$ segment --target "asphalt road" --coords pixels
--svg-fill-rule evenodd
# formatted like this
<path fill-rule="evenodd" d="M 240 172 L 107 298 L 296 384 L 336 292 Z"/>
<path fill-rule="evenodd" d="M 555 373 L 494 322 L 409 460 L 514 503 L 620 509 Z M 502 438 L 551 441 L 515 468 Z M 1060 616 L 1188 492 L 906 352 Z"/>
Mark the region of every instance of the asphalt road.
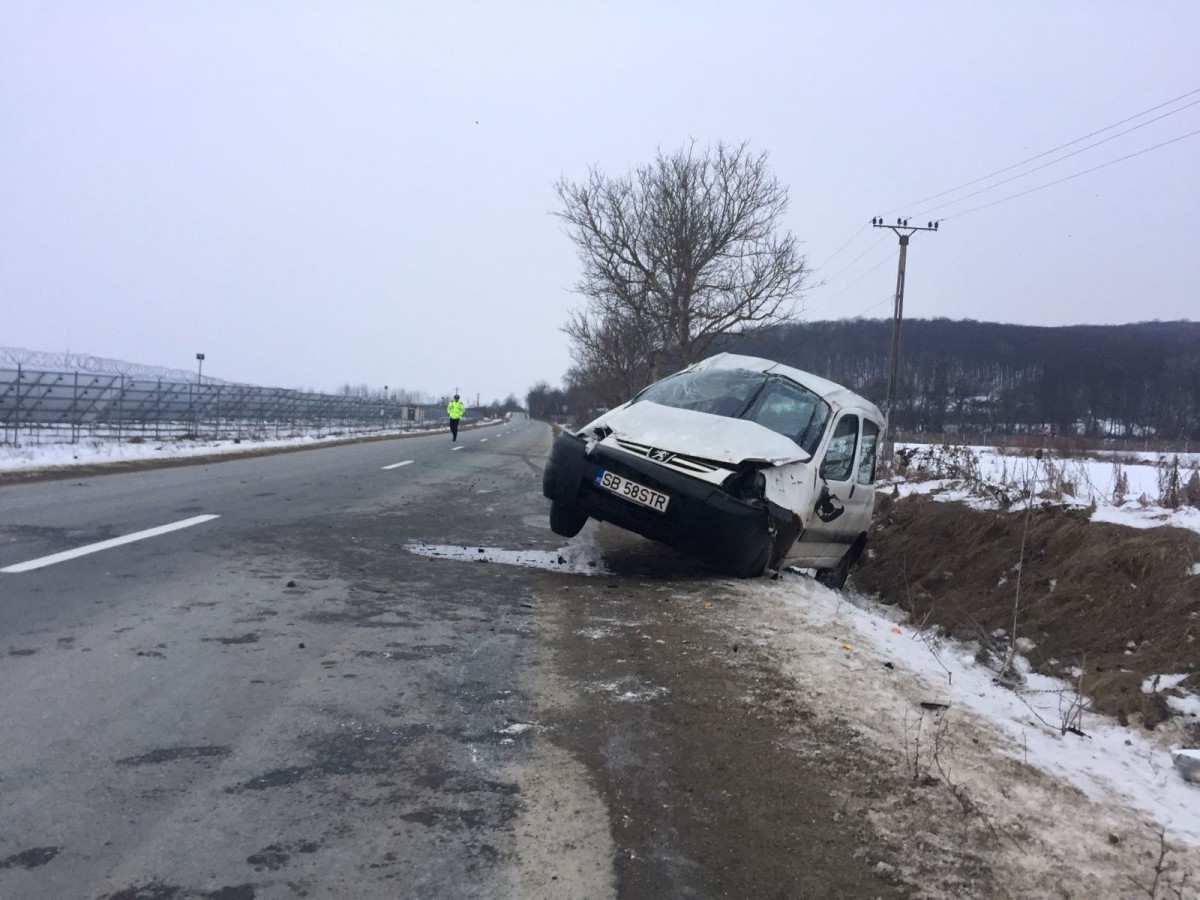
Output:
<path fill-rule="evenodd" d="M 309 898 L 911 897 L 873 866 L 888 853 L 874 844 L 866 816 L 841 816 L 861 766 L 848 736 L 827 723 L 818 742 L 807 735 L 803 703 L 768 665 L 697 615 L 720 592 L 721 578 L 648 542 L 588 526 L 598 544 L 595 572 L 574 573 L 484 562 L 494 548 L 555 554 L 565 543 L 550 533 L 539 481 L 551 431 L 541 423 L 521 422 L 460 433 L 367 443 L 192 466 L 0 487 L 0 900 L 53 897 L 128 900 Z M 23 571 L 4 571 L 88 545 L 210 515 L 196 524 Z M 489 550 L 468 560 L 409 553 L 412 542 Z"/>

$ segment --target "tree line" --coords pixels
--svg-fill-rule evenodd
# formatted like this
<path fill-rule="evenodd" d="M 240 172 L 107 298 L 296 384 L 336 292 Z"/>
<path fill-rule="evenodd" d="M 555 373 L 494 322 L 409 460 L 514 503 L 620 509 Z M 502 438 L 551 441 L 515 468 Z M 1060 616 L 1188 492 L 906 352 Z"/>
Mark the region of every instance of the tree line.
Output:
<path fill-rule="evenodd" d="M 949 319 L 913 320 L 903 322 L 896 409 L 890 419 L 903 431 L 1015 433 L 1034 430 L 1091 436 L 1153 436 L 1170 440 L 1200 438 L 1200 322 L 1147 322 L 1110 326 L 1088 325 L 1044 327 Z M 890 319 L 859 319 L 778 325 L 755 336 L 727 336 L 720 348 L 770 358 L 849 386 L 882 406 L 886 399 L 892 327 Z"/>

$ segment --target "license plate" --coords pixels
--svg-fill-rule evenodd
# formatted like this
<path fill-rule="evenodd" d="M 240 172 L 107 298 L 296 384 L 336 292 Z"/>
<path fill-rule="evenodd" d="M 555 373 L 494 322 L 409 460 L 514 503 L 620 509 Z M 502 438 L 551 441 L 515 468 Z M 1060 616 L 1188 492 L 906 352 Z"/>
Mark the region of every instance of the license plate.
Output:
<path fill-rule="evenodd" d="M 601 469 L 596 472 L 594 484 L 636 504 L 641 505 L 660 513 L 665 512 L 670 498 L 667 495 L 644 486 L 606 470 Z"/>

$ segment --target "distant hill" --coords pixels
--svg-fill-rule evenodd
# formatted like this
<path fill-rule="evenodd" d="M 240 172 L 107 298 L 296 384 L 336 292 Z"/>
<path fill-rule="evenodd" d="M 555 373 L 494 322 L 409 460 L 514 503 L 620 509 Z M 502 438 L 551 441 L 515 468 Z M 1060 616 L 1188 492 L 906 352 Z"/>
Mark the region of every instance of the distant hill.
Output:
<path fill-rule="evenodd" d="M 1097 436 L 1150 434 L 1162 439 L 1200 439 L 1200 322 L 1144 322 L 1125 325 L 1042 327 L 948 319 L 912 319 L 902 325 L 900 377 L 894 422 L 903 431 L 978 433 L 1011 433 L 1038 429 Z M 891 320 L 859 319 L 787 324 L 753 337 L 732 337 L 717 348 L 771 358 L 849 386 L 883 406 L 887 391 L 892 329 Z"/>

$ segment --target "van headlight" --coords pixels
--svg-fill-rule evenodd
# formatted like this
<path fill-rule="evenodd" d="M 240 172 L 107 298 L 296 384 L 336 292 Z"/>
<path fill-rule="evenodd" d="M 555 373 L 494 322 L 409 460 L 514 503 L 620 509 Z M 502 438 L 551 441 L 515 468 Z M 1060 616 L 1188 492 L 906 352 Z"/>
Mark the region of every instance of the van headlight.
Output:
<path fill-rule="evenodd" d="M 743 464 L 732 474 L 726 478 L 722 484 L 722 488 L 733 497 L 745 501 L 753 501 L 765 499 L 766 480 L 761 468 L 755 465 Z"/>

